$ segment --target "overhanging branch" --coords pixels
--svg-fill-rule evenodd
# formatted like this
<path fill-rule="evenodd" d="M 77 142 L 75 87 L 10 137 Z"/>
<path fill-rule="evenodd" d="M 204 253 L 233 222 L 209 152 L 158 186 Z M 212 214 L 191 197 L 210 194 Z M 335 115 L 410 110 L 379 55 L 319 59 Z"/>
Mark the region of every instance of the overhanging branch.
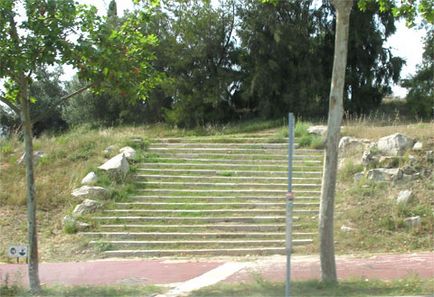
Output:
<path fill-rule="evenodd" d="M 0 96 L 0 101 L 6 105 L 19 116 L 20 116 L 20 109 L 11 102 Z"/>
<path fill-rule="evenodd" d="M 36 116 L 34 118 L 32 121 L 33 124 L 37 122 L 43 118 L 45 113 L 55 108 L 65 101 L 72 97 L 81 93 L 93 86 L 95 84 L 89 84 L 75 91 L 74 92 L 62 97 L 57 100 L 53 101 L 48 107 L 43 110 L 43 112 Z"/>

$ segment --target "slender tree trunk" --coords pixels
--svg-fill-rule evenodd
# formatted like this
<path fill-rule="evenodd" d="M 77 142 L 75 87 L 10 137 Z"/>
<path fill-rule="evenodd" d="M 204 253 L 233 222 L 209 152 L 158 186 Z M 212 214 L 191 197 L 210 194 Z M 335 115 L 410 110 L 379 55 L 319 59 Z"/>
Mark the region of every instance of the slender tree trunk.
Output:
<path fill-rule="evenodd" d="M 334 228 L 334 204 L 337 175 L 338 153 L 338 144 L 340 136 L 340 130 L 343 114 L 343 95 L 348 46 L 349 22 L 353 0 L 331 0 L 336 10 L 336 19 L 335 48 L 331 87 L 329 101 L 328 130 L 326 140 L 326 150 L 324 166 L 324 174 L 321 193 L 320 218 L 320 223 L 319 227 L 320 241 L 321 280 L 325 282 L 337 283 L 333 230 Z"/>
<path fill-rule="evenodd" d="M 38 267 L 38 248 L 37 239 L 36 216 L 36 199 L 33 164 L 32 124 L 30 114 L 30 107 L 27 78 L 23 76 L 20 80 L 20 93 L 21 119 L 23 124 L 23 128 L 25 152 L 26 181 L 27 187 L 27 205 L 28 227 L 29 260 L 28 267 L 29 282 L 31 291 L 34 294 L 38 293 L 41 289 L 40 285 Z"/>

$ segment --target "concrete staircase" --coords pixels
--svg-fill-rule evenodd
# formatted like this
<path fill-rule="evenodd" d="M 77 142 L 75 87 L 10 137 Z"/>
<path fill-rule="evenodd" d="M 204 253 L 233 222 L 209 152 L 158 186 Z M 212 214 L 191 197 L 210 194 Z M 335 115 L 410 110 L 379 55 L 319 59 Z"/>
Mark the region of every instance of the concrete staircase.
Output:
<path fill-rule="evenodd" d="M 136 194 L 130 197 L 129 202 L 116 203 L 114 209 L 107 209 L 94 218 L 98 223 L 98 230 L 81 234 L 92 238 L 91 244 L 105 245 L 106 249 L 103 253 L 107 256 L 163 256 L 212 255 L 285 254 L 285 197 L 287 189 L 287 139 L 276 137 L 274 130 L 260 133 L 218 136 L 179 138 L 161 138 L 152 143 L 146 156 L 146 161 L 140 165 L 136 175 L 137 182 L 140 186 Z M 293 230 L 293 245 L 301 245 L 312 244 L 316 239 L 322 171 L 323 150 L 296 148 L 294 162 L 293 190 L 296 197 L 293 213 L 294 217 Z"/>

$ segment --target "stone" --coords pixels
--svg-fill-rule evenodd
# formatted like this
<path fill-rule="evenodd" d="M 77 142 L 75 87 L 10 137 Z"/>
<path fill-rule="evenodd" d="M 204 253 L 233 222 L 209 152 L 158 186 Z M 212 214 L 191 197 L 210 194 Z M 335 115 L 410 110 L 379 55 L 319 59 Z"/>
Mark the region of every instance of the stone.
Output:
<path fill-rule="evenodd" d="M 78 217 L 87 214 L 94 213 L 97 209 L 101 207 L 103 205 L 99 202 L 94 200 L 88 199 L 87 199 L 82 202 L 82 203 L 77 205 L 73 211 L 72 214 L 73 217 Z"/>
<path fill-rule="evenodd" d="M 409 203 L 413 196 L 413 195 L 412 191 L 408 190 L 402 190 L 404 191 L 400 191 L 396 200 L 397 205 L 398 204 L 405 205 Z"/>
<path fill-rule="evenodd" d="M 42 151 L 34 151 L 33 154 L 33 161 L 35 165 L 38 161 L 40 159 L 46 156 L 44 152 Z M 26 153 L 23 153 L 19 160 L 17 162 L 19 165 L 25 162 L 25 157 Z"/>
<path fill-rule="evenodd" d="M 401 168 L 401 170 L 402 170 L 404 174 L 411 175 L 418 173 L 418 172 L 414 167 L 409 165 L 406 165 Z"/>
<path fill-rule="evenodd" d="M 395 168 L 399 166 L 399 159 L 395 157 L 385 156 L 380 156 L 378 160 L 378 165 L 383 168 Z"/>
<path fill-rule="evenodd" d="M 425 157 L 427 162 L 433 162 L 434 160 L 434 154 L 432 150 L 428 151 L 426 151 L 426 153 Z"/>
<path fill-rule="evenodd" d="M 89 185 L 94 184 L 96 183 L 98 179 L 94 171 L 90 172 L 82 179 L 81 184 L 85 185 Z"/>
<path fill-rule="evenodd" d="M 366 167 L 377 165 L 379 158 L 376 151 L 375 146 L 371 145 L 367 150 L 363 152 L 361 160 L 361 163 Z"/>
<path fill-rule="evenodd" d="M 403 176 L 403 172 L 398 168 L 393 169 L 382 168 L 378 168 L 374 169 L 368 170 L 367 179 L 375 182 L 388 181 L 395 181 L 400 180 Z"/>
<path fill-rule="evenodd" d="M 106 147 L 103 152 L 105 156 L 106 155 L 110 155 L 112 153 L 115 148 L 115 146 L 113 145 L 109 145 L 111 146 Z"/>
<path fill-rule="evenodd" d="M 364 176 L 364 172 L 359 172 L 353 175 L 355 176 L 353 178 L 355 182 L 357 182 L 361 180 Z"/>
<path fill-rule="evenodd" d="M 421 151 L 423 148 L 423 143 L 419 141 L 417 141 L 414 145 L 412 149 L 415 151 Z"/>
<path fill-rule="evenodd" d="M 124 176 L 128 173 L 129 169 L 129 165 L 127 160 L 124 154 L 122 153 L 121 153 L 112 158 L 102 165 L 98 167 L 99 169 L 104 170 L 119 176 Z"/>
<path fill-rule="evenodd" d="M 408 149 L 413 148 L 414 140 L 410 138 L 405 135 L 398 133 L 396 133 L 379 139 L 377 143 L 377 147 L 380 152 L 386 155 L 395 156 L 401 156 Z"/>
<path fill-rule="evenodd" d="M 131 147 L 127 146 L 122 148 L 118 151 L 121 153 L 123 153 L 128 160 L 133 160 L 135 158 L 136 154 L 136 151 Z"/>
<path fill-rule="evenodd" d="M 318 125 L 316 126 L 312 126 L 307 129 L 308 133 L 317 135 L 321 136 L 325 136 L 327 132 L 327 126 L 322 125 Z"/>
<path fill-rule="evenodd" d="M 87 199 L 87 198 L 104 199 L 108 198 L 109 194 L 108 190 L 102 187 L 96 186 L 88 186 L 86 185 L 79 188 L 73 190 L 71 194 L 73 197 Z"/>
<path fill-rule="evenodd" d="M 349 233 L 354 231 L 357 229 L 348 226 L 342 225 L 340 229 L 342 232 Z"/>
<path fill-rule="evenodd" d="M 421 174 L 420 173 L 417 173 L 413 174 L 403 174 L 402 180 L 405 182 L 409 182 L 411 181 L 418 180 L 421 176 Z"/>
<path fill-rule="evenodd" d="M 407 226 L 414 228 L 419 227 L 421 224 L 421 217 L 419 216 L 415 216 L 411 217 L 408 217 L 404 219 L 404 224 Z"/>
<path fill-rule="evenodd" d="M 345 136 L 340 139 L 339 144 L 339 153 L 341 154 L 345 154 L 349 152 L 354 151 L 362 150 L 366 147 L 364 146 L 370 141 L 363 139 L 359 139 L 347 136 Z"/>
<path fill-rule="evenodd" d="M 70 232 L 74 233 L 77 231 L 84 231 L 89 229 L 91 225 L 90 224 L 78 221 L 76 218 L 70 215 L 68 215 L 63 218 L 63 226 L 66 227 L 70 228 Z"/>

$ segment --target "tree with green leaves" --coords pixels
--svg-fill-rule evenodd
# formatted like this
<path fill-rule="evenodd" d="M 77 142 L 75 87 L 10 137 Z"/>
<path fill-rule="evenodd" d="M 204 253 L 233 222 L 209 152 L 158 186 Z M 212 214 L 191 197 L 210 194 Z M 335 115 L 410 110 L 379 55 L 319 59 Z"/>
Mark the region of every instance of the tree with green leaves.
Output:
<path fill-rule="evenodd" d="M 50 106 L 55 106 L 75 95 L 89 88 L 97 92 L 110 89 L 128 98 L 128 94 L 133 94 L 133 99 L 144 99 L 159 79 L 150 66 L 150 62 L 154 59 L 152 48 L 156 45 L 157 41 L 154 35 L 142 35 L 140 28 L 146 24 L 152 3 L 142 3 L 118 29 L 111 29 L 106 24 L 106 18 L 98 17 L 96 7 L 80 5 L 71 0 L 2 0 L 0 4 L 0 78 L 6 81 L 4 88 L 0 95 L 0 101 L 7 105 L 13 112 L 20 115 L 24 138 L 26 177 L 29 255 L 29 281 L 31 290 L 34 294 L 40 291 L 38 267 L 38 256 L 35 179 L 33 167 L 32 119 L 30 113 L 30 105 L 38 99 L 30 96 L 29 89 L 35 80 L 35 73 L 38 69 L 51 65 L 71 64 L 76 68 L 81 79 L 87 82 L 86 86 L 53 101 Z M 134 1 L 139 5 L 139 1 Z"/>
<path fill-rule="evenodd" d="M 402 86 L 409 89 L 409 91 L 406 97 L 408 108 L 416 115 L 421 118 L 429 119 L 434 117 L 434 78 L 433 80 L 434 72 L 434 29 L 429 27 L 424 42 L 424 49 L 422 63 L 418 65 L 416 73 L 409 78 L 403 80 Z"/>

